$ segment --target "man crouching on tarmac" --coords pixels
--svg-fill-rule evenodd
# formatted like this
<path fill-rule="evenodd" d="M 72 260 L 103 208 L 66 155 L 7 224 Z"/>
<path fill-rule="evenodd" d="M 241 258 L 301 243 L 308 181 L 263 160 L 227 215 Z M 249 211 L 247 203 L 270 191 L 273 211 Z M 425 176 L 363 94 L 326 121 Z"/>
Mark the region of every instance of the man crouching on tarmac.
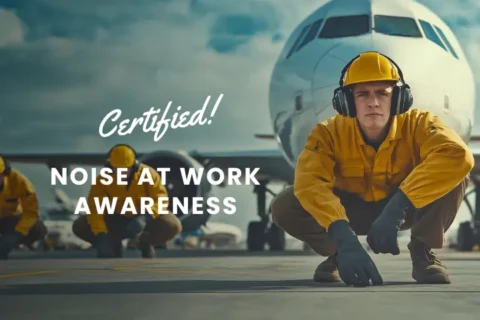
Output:
<path fill-rule="evenodd" d="M 19 244 L 24 244 L 30 246 L 38 240 L 42 241 L 47 233 L 47 229 L 43 222 L 39 219 L 39 203 L 35 188 L 28 178 L 19 171 L 11 167 L 8 161 L 0 155 L 0 259 L 6 259 L 12 250 L 16 248 Z"/>
<path fill-rule="evenodd" d="M 145 227 L 136 234 L 137 243 L 143 258 L 155 258 L 154 246 L 162 246 L 182 231 L 181 221 L 173 213 L 163 214 L 158 212 L 157 197 L 167 197 L 167 191 L 161 180 L 160 176 L 156 170 L 138 161 L 134 149 L 127 145 L 120 144 L 113 147 L 108 153 L 106 166 L 114 169 L 113 184 L 102 184 L 99 174 L 96 184 L 92 184 L 88 197 L 89 214 L 79 217 L 73 224 L 72 228 L 75 235 L 83 240 L 95 245 L 97 249 L 97 257 L 102 258 L 122 257 L 122 240 L 130 236 L 133 230 L 137 229 L 138 223 L 137 218 L 143 215 L 146 219 Z M 96 207 L 94 198 L 99 198 L 100 202 L 103 197 L 117 197 L 116 209 L 114 214 L 98 214 L 95 209 Z M 153 214 L 146 213 L 140 214 L 139 209 L 142 197 L 151 197 L 155 204 L 151 208 Z M 115 176 L 115 171 L 121 168 L 128 168 L 128 185 L 118 185 Z M 124 202 L 127 197 L 131 197 L 139 214 L 136 215 L 130 212 L 119 214 Z M 147 167 L 154 181 L 154 185 L 148 182 L 138 183 L 142 172 Z"/>
<path fill-rule="evenodd" d="M 389 253 L 396 255 L 400 254 L 397 238 L 399 230 L 411 229 L 411 240 L 408 245 L 413 267 L 412 276 L 418 283 L 451 283 L 446 268 L 431 249 L 443 247 L 444 235 L 452 223 L 462 202 L 469 180 L 469 173 L 474 164 L 473 155 L 459 136 L 430 112 L 409 109 L 413 103 L 413 97 L 399 67 L 389 58 L 376 52 L 364 52 L 349 62 L 342 72 L 339 88 L 334 91 L 333 105 L 339 114 L 319 124 L 312 130 L 298 159 L 293 187 L 289 187 L 277 196 L 272 205 L 272 215 L 274 222 L 292 236 L 308 244 L 316 253 L 329 257 L 317 267 L 314 276 L 315 281 L 343 281 L 346 285 L 362 286 L 383 284 L 383 280 L 373 261 L 359 241 L 356 235 L 367 235 L 367 242 L 374 253 Z"/>

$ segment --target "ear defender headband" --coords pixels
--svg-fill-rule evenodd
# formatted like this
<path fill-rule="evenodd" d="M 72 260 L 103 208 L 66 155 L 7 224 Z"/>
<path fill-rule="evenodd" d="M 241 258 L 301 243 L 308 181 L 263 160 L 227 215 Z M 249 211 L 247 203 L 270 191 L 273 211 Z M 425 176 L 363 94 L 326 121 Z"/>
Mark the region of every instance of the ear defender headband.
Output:
<path fill-rule="evenodd" d="M 353 94 L 353 88 L 349 86 L 344 87 L 344 83 L 346 74 L 351 65 L 360 57 L 360 54 L 348 62 L 341 72 L 341 76 L 339 82 L 339 87 L 334 90 L 333 98 L 332 100 L 333 108 L 341 115 L 349 117 L 356 117 L 356 111 Z M 385 54 L 377 53 L 389 60 L 390 62 L 397 71 L 400 78 L 400 82 L 397 82 L 393 87 L 390 115 L 393 116 L 406 112 L 413 104 L 413 96 L 409 85 L 405 81 L 400 67 L 390 58 L 384 55 Z"/>
<path fill-rule="evenodd" d="M 11 167 L 9 161 L 5 159 L 1 154 L 0 156 L 0 174 L 8 175 L 11 171 Z"/>
<path fill-rule="evenodd" d="M 130 146 L 126 144 L 117 144 L 110 149 L 107 155 L 105 166 L 110 168 L 127 167 L 132 167 L 134 173 L 139 169 L 140 163 L 137 158 L 135 150 Z"/>

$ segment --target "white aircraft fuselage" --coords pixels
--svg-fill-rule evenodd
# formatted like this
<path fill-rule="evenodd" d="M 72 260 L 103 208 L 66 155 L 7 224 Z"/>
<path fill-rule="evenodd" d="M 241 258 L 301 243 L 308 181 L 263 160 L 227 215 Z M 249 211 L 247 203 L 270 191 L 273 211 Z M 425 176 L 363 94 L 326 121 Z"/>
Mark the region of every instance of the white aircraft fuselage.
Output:
<path fill-rule="evenodd" d="M 304 146 L 308 135 L 317 123 L 334 116 L 336 112 L 332 106 L 333 90 L 338 87 L 342 69 L 353 58 L 363 51 L 377 51 L 388 56 L 396 62 L 403 73 L 406 82 L 410 85 L 414 98 L 413 108 L 431 111 L 447 124 L 451 126 L 467 142 L 470 138 L 473 123 L 475 100 L 475 88 L 473 74 L 463 51 L 452 30 L 434 13 L 419 3 L 409 0 L 334 0 L 320 7 L 296 27 L 286 43 L 274 67 L 271 78 L 269 98 L 269 108 L 276 138 L 287 161 L 294 167 L 298 156 Z"/>

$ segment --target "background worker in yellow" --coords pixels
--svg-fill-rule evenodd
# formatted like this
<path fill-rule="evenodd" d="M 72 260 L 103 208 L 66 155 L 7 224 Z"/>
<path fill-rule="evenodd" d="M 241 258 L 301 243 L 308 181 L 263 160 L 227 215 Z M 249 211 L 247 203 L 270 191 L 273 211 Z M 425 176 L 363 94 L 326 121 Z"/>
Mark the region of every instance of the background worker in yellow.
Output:
<path fill-rule="evenodd" d="M 367 235 L 367 242 L 374 253 L 400 254 L 397 239 L 399 230 L 411 229 L 411 240 L 408 245 L 413 267 L 412 276 L 418 283 L 451 283 L 446 269 L 431 249 L 442 247 L 445 233 L 453 221 L 462 202 L 469 179 L 469 173 L 474 164 L 473 155 L 458 135 L 431 113 L 412 109 L 413 95 L 403 77 L 401 70 L 392 60 L 376 52 L 365 52 L 351 60 L 342 71 L 340 87 L 334 91 L 333 106 L 340 114 L 319 124 L 312 130 L 298 159 L 296 168 L 294 186 L 286 189 L 276 197 L 272 205 L 272 215 L 274 222 L 292 236 L 303 241 L 319 254 L 329 258 L 317 267 L 314 277 L 316 281 L 343 281 L 348 285 L 362 286 L 383 284 L 383 280 L 374 262 L 359 242 L 357 235 Z"/>
<path fill-rule="evenodd" d="M 134 149 L 127 145 L 121 144 L 113 147 L 108 153 L 106 166 L 111 167 L 114 171 L 112 184 L 103 184 L 99 175 L 95 184 L 92 184 L 87 201 L 91 213 L 80 217 L 72 224 L 73 233 L 80 238 L 96 246 L 98 258 L 122 257 L 122 240 L 130 236 L 138 226 L 138 217 L 143 216 L 147 219 L 145 227 L 136 234 L 139 248 L 143 258 L 150 258 L 155 256 L 154 246 L 164 245 L 168 241 L 182 231 L 181 221 L 173 213 L 165 214 L 159 213 L 157 197 L 167 197 L 167 191 L 156 170 L 138 161 Z M 101 197 L 118 198 L 114 214 L 99 214 L 96 210 L 94 197 L 98 197 L 101 202 Z M 141 197 L 151 197 L 155 203 L 152 208 L 153 216 L 147 212 L 141 215 Z M 128 185 L 117 184 L 115 170 L 122 168 L 128 168 Z M 137 215 L 130 212 L 120 214 L 126 197 L 131 197 L 136 207 Z M 150 182 L 145 181 L 139 184 L 141 173 L 145 168 L 149 169 L 154 181 L 153 186 Z"/>
<path fill-rule="evenodd" d="M 32 245 L 35 241 L 43 239 L 47 232 L 45 225 L 39 220 L 39 203 L 35 189 L 31 182 L 20 172 L 10 166 L 9 162 L 0 155 L 0 259 L 6 259 L 11 251 L 20 244 Z"/>

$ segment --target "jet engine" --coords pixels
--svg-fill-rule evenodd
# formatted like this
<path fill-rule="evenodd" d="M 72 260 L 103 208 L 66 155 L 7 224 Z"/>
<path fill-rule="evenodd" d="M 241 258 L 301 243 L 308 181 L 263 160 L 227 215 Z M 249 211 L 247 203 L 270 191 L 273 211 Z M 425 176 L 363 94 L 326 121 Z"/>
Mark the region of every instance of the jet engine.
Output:
<path fill-rule="evenodd" d="M 158 151 L 147 154 L 139 160 L 143 163 L 155 169 L 160 168 L 168 168 L 171 170 L 166 173 L 166 187 L 168 191 L 169 200 L 169 206 L 168 208 L 171 212 L 173 203 L 172 198 L 177 198 L 181 199 L 188 198 L 188 213 L 177 212 L 177 216 L 182 222 L 183 231 L 188 232 L 194 231 L 206 223 L 211 215 L 206 211 L 202 214 L 192 214 L 193 197 L 201 197 L 205 199 L 209 197 L 213 196 L 212 188 L 211 184 L 207 181 L 206 176 L 202 175 L 201 181 L 199 185 L 195 184 L 192 178 L 189 185 L 184 184 L 180 169 L 184 168 L 186 172 L 190 169 L 198 170 L 203 167 L 200 163 L 187 154 L 183 154 L 179 152 L 169 151 Z"/>

